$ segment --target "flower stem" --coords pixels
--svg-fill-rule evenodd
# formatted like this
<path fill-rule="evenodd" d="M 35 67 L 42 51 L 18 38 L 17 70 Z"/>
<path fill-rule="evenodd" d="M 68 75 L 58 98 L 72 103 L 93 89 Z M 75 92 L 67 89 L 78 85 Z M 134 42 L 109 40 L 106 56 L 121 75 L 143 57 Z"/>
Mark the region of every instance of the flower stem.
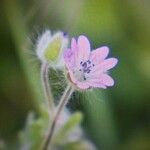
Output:
<path fill-rule="evenodd" d="M 55 109 L 54 108 L 54 102 L 51 90 L 49 83 L 48 70 L 49 72 L 49 65 L 47 63 L 43 63 L 42 65 L 41 72 L 41 77 L 44 90 L 45 97 L 46 101 L 46 105 L 50 108 L 48 108 L 49 110 L 48 111 Z"/>
<path fill-rule="evenodd" d="M 46 140 L 45 142 L 42 150 L 48 150 L 48 146 L 49 146 L 52 140 L 52 139 L 56 125 L 58 119 L 60 115 L 62 110 L 63 110 L 64 107 L 67 103 L 71 95 L 74 91 L 74 88 L 71 86 L 69 84 L 65 91 L 63 95 L 60 100 L 59 104 L 57 108 L 56 114 L 55 115 L 50 129 Z"/>

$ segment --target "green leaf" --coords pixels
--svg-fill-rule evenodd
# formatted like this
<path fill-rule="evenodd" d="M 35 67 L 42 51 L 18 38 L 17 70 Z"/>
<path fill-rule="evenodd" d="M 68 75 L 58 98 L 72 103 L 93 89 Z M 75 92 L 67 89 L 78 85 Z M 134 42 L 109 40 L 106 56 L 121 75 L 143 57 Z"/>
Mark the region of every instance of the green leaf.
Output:
<path fill-rule="evenodd" d="M 43 109 L 45 108 L 43 106 L 41 109 L 41 116 L 38 118 L 37 119 L 33 113 L 30 113 L 27 119 L 27 121 L 25 129 L 21 132 L 19 137 L 20 139 L 20 143 L 21 149 L 23 149 L 38 150 L 40 149 L 44 138 L 43 138 L 45 133 L 45 129 L 47 129 L 47 125 L 49 124 L 49 118 L 50 120 L 47 110 Z"/>
<path fill-rule="evenodd" d="M 80 140 L 80 141 L 73 142 L 69 142 L 61 149 L 64 150 L 96 150 L 96 148 L 88 141 L 84 140 Z"/>
<path fill-rule="evenodd" d="M 74 129 L 80 124 L 83 118 L 83 116 L 81 112 L 75 112 L 64 125 L 58 132 L 54 138 L 54 143 L 58 143 L 64 141 L 69 133 L 71 133 L 73 130 Z"/>

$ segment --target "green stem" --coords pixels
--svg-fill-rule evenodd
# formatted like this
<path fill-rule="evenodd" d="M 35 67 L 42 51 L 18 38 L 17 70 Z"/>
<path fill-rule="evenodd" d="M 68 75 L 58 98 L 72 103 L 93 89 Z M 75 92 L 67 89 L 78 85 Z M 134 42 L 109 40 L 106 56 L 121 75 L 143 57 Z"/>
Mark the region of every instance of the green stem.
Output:
<path fill-rule="evenodd" d="M 49 112 L 50 110 L 53 111 L 54 107 L 54 102 L 51 90 L 49 83 L 49 67 L 48 63 L 44 63 L 42 64 L 41 73 L 41 78 L 43 86 L 45 96 L 46 102 L 46 104 L 49 108 Z"/>
<path fill-rule="evenodd" d="M 74 91 L 74 88 L 71 86 L 69 84 L 65 91 L 63 95 L 60 100 L 59 104 L 57 108 L 57 110 L 54 118 L 50 129 L 48 133 L 48 135 L 45 142 L 43 147 L 42 150 L 48 150 L 48 148 L 52 140 L 52 139 L 56 125 L 58 119 L 63 109 L 67 103 L 71 95 Z"/>

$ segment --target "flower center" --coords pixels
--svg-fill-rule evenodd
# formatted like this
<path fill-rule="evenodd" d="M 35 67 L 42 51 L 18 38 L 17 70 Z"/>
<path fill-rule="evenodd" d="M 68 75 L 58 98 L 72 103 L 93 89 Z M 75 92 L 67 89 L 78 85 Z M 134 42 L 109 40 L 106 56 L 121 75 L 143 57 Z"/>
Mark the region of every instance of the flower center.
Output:
<path fill-rule="evenodd" d="M 87 75 L 91 72 L 92 68 L 96 65 L 94 64 L 89 60 L 85 61 L 81 61 L 80 64 L 79 70 L 78 68 L 74 73 L 75 77 L 80 81 L 82 82 L 87 80 Z"/>

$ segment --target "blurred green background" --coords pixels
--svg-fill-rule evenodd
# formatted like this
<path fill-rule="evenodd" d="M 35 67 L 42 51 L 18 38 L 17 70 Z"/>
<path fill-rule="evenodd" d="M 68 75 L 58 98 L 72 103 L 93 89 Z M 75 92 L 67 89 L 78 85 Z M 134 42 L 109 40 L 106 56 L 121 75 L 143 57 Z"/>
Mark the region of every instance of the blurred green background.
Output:
<path fill-rule="evenodd" d="M 103 45 L 107 45 L 111 48 L 110 55 L 119 58 L 119 63 L 115 69 L 111 71 L 113 77 L 115 81 L 115 86 L 106 90 L 95 90 L 94 92 L 80 93 L 75 93 L 69 104 L 71 110 L 81 109 L 84 114 L 84 121 L 82 125 L 88 138 L 97 146 L 98 150 L 150 150 L 150 0 L 127 0 L 123 1 L 115 0 L 11 0 L 1 0 L 0 5 L 0 93 L 0 146 L 3 140 L 13 142 L 19 131 L 24 127 L 27 114 L 31 111 L 37 112 L 43 98 L 40 80 L 40 64 L 35 55 L 34 46 L 37 36 L 43 31 L 48 28 L 55 31 L 60 30 L 67 32 L 70 37 L 82 34 L 86 35 L 90 40 L 92 44 L 92 49 Z"/>

